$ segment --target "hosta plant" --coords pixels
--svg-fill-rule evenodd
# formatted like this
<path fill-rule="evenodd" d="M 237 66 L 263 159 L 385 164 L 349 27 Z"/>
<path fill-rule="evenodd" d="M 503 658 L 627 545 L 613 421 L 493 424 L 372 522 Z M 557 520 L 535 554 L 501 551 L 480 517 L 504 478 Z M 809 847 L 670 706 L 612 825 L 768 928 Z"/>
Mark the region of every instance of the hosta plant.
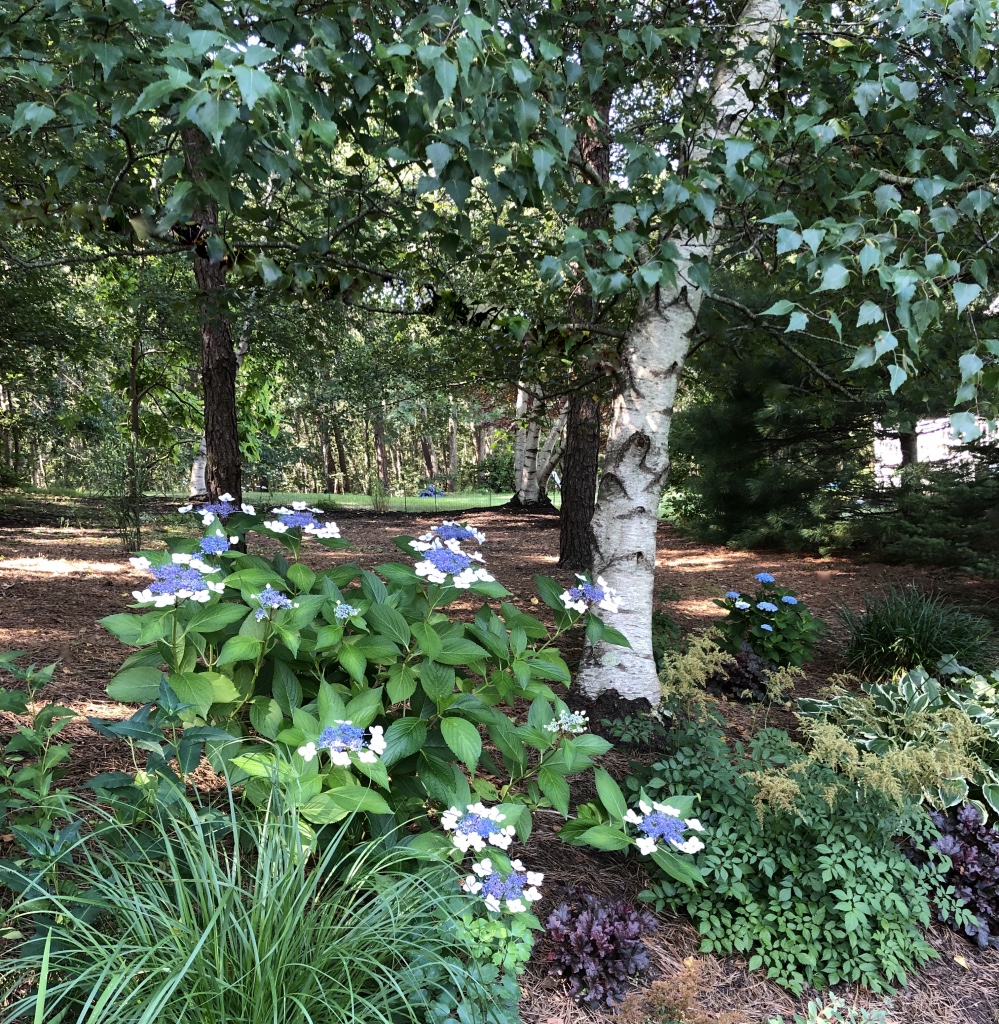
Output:
<path fill-rule="evenodd" d="M 569 776 L 587 770 L 610 745 L 600 737 L 559 727 L 570 711 L 551 686 L 568 687 L 569 671 L 553 641 L 568 628 L 583 627 L 590 641 L 628 642 L 599 618 L 597 608 L 614 606 L 616 594 L 586 580 L 567 591 L 548 578 L 536 577 L 539 593 L 555 620 L 555 631 L 506 600 L 510 593 L 491 577 L 480 549 L 484 537 L 474 528 L 447 521 L 418 537 L 395 540 L 411 561 L 384 563 L 371 572 L 351 563 L 316 572 L 297 559 L 305 541 L 337 550 L 345 545 L 335 524 L 302 503 L 263 514 L 221 502 L 198 509 L 205 535 L 172 544 L 168 552 L 142 552 L 132 562 L 153 581 L 134 594 L 140 611 L 109 616 L 103 622 L 118 638 L 136 648 L 107 688 L 110 695 L 125 702 L 156 702 L 164 676 L 184 709 L 181 714 L 187 726 L 223 729 L 231 739 L 205 738 L 209 759 L 259 803 L 276 777 L 305 820 L 321 826 L 356 811 L 409 818 L 430 802 L 447 807 L 476 798 L 504 806 L 507 820 L 525 835 L 530 826 L 523 805 L 546 805 L 569 814 Z M 254 532 L 275 539 L 286 551 L 269 559 L 237 550 L 234 542 Z M 452 621 L 447 607 L 470 593 L 486 598 L 472 622 Z M 506 712 L 517 702 L 528 703 L 527 720 L 518 726 Z"/>

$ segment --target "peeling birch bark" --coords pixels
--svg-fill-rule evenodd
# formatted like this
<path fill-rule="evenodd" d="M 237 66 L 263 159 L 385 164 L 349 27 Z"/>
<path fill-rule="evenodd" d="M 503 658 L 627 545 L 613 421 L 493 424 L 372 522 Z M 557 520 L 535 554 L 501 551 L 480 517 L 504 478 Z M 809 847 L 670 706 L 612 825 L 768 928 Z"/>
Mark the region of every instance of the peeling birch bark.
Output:
<path fill-rule="evenodd" d="M 609 690 L 626 700 L 645 699 L 655 706 L 662 697 L 653 655 L 651 634 L 658 506 L 669 466 L 668 437 L 677 386 L 704 293 L 687 279 L 692 258 L 710 258 L 719 233 L 717 224 L 702 236 L 674 235 L 672 240 L 678 251 L 676 286 L 658 288 L 640 305 L 624 345 L 622 384 L 615 399 L 595 512 L 591 525 L 594 543 L 593 568 L 621 597 L 619 613 L 603 613 L 606 621 L 630 639 L 630 649 L 599 643 L 585 650 L 577 680 L 581 692 L 592 699 Z M 711 103 L 716 116 L 692 154 L 692 162 L 702 158 L 713 143 L 737 136 L 765 79 L 768 61 L 758 52 L 750 62 L 741 55 L 743 46 L 753 43 L 765 45 L 784 14 L 778 0 L 748 0 L 732 37 L 737 56 L 715 70 Z"/>

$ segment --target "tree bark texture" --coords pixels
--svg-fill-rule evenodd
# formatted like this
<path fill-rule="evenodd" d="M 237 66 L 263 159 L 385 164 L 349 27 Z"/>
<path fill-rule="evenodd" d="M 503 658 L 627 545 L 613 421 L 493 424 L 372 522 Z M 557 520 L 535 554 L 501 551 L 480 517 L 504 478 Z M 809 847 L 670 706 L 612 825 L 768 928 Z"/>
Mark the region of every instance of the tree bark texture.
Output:
<path fill-rule="evenodd" d="M 591 526 L 597 487 L 597 476 L 600 445 L 600 408 L 598 396 L 587 390 L 581 390 L 570 395 L 562 473 L 559 566 L 582 571 L 591 569 L 593 540 Z"/>
<path fill-rule="evenodd" d="M 668 469 L 668 437 L 677 386 L 703 295 L 687 277 L 692 258 L 710 258 L 719 233 L 717 223 L 698 238 L 679 232 L 671 238 L 677 250 L 675 286 L 660 285 L 640 304 L 624 344 L 619 391 L 614 401 L 597 503 L 591 525 L 594 540 L 593 567 L 621 597 L 619 613 L 601 613 L 629 639 L 630 649 L 597 643 L 585 650 L 576 684 L 590 699 L 610 690 L 625 699 L 645 699 L 657 705 L 662 695 L 653 656 L 651 636 L 658 504 Z M 733 58 L 715 69 L 710 100 L 715 119 L 706 126 L 692 153 L 692 161 L 702 160 L 711 144 L 737 136 L 766 80 L 770 35 L 783 16 L 779 0 L 748 0 L 733 34 Z M 762 46 L 749 60 L 743 54 L 745 46 Z"/>
<path fill-rule="evenodd" d="M 205 487 L 210 500 L 216 500 L 221 493 L 231 493 L 238 504 L 242 500 L 241 459 L 237 425 L 236 394 L 237 360 L 226 302 L 226 267 L 224 262 L 212 263 L 206 247 L 199 243 L 194 256 L 194 273 L 199 292 L 202 382 L 204 401 L 206 458 Z M 197 184 L 204 179 L 203 163 L 211 154 L 209 141 L 197 127 L 187 126 L 180 132 L 189 173 Z M 192 219 L 198 229 L 197 238 L 203 241 L 218 233 L 218 211 L 214 201 L 202 199 L 196 207 Z"/>

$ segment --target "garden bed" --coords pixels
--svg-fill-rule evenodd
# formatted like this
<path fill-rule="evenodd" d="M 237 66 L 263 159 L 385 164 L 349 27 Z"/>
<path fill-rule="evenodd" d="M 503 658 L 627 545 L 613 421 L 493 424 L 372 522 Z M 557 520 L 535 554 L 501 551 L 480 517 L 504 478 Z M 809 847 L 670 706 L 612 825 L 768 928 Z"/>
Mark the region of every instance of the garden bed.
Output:
<path fill-rule="evenodd" d="M 122 719 L 133 709 L 110 700 L 104 689 L 123 658 L 123 646 L 95 623 L 101 617 L 121 611 L 144 578 L 127 564 L 125 553 L 99 529 L 59 525 L 47 514 L 38 523 L 0 528 L 0 650 L 22 649 L 40 663 L 57 662 L 55 675 L 42 695 L 86 715 Z M 841 603 L 859 610 L 866 594 L 912 582 L 944 593 L 993 618 L 999 617 L 999 596 L 993 583 L 942 569 L 888 566 L 773 552 L 744 552 L 692 544 L 662 528 L 659 539 L 657 591 L 667 586 L 674 593 L 663 607 L 685 632 L 708 625 L 723 613 L 712 601 L 731 588 L 750 589 L 754 573 L 769 571 L 830 625 L 794 695 L 815 696 L 826 684 L 830 674 L 841 669 L 845 634 L 835 612 Z M 936 926 L 930 936 L 940 955 L 896 997 L 892 1020 L 912 1024 L 925 1021 L 995 1023 L 999 1006 L 999 952 L 981 952 L 950 931 Z M 553 516 L 522 516 L 494 510 L 469 513 L 467 520 L 487 535 L 489 568 L 513 593 L 512 603 L 537 613 L 533 574 L 542 573 L 569 584 L 573 575 L 557 569 L 558 523 Z M 635 861 L 565 845 L 556 836 L 557 813 L 539 811 L 529 850 L 532 866 L 546 873 L 545 897 L 538 910 L 542 919 L 572 885 L 583 885 L 600 895 L 635 897 L 645 884 Z M 710 1011 L 735 1011 L 751 1024 L 805 1005 L 764 980 L 761 972 L 747 973 L 745 960 L 704 955 L 702 1005 Z M 343 535 L 355 547 L 336 553 L 306 546 L 304 560 L 314 568 L 355 560 L 368 567 L 396 558 L 392 537 L 420 532 L 433 522 L 424 517 L 348 512 L 338 516 Z M 523 1019 L 530 1024 L 550 1024 L 610 1016 L 569 1000 L 559 981 L 545 976 L 543 938 L 524 979 Z M 94 734 L 83 721 L 71 724 L 66 734 L 75 745 L 70 781 L 80 785 L 100 771 L 134 768 L 128 748 Z M 688 921 L 664 916 L 661 929 L 649 940 L 653 959 L 647 980 L 676 972 L 685 958 L 696 954 L 700 936 Z M 733 738 L 745 738 L 763 723 L 792 727 L 794 720 L 784 708 L 760 709 L 727 702 L 722 710 Z M 162 530 L 180 530 L 169 525 L 152 530 L 146 547 L 162 540 Z M 255 537 L 250 550 L 268 551 L 273 542 Z M 571 665 L 579 642 L 563 650 Z M 31 521 L 20 507 L 19 523 Z"/>

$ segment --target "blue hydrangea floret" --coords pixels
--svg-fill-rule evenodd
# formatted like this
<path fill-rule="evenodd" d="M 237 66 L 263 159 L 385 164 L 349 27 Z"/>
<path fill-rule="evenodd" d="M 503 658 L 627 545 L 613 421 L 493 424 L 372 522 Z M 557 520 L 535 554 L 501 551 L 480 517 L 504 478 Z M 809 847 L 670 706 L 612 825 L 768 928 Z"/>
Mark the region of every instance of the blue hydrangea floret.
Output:
<path fill-rule="evenodd" d="M 216 501 L 199 506 L 188 504 L 178 508 L 179 513 L 187 513 L 194 512 L 202 516 L 203 525 L 209 525 L 217 519 L 224 520 L 237 511 L 241 511 L 248 515 L 256 515 L 254 506 L 244 503 L 236 506 L 234 497 L 229 493 L 220 494 Z"/>
<path fill-rule="evenodd" d="M 333 764 L 347 768 L 351 763 L 351 754 L 360 762 L 369 764 L 374 763 L 387 747 L 382 726 L 371 726 L 368 732 L 369 738 L 365 740 L 365 730 L 349 720 L 336 720 L 332 726 L 327 726 L 320 734 L 317 740 L 308 742 L 296 750 L 307 762 L 314 759 L 320 750 L 327 752 Z"/>
<path fill-rule="evenodd" d="M 256 610 L 255 617 L 258 622 L 269 616 L 270 612 L 298 607 L 298 602 L 293 602 L 284 594 L 267 584 L 260 593 L 250 595 L 251 598 L 258 601 L 261 607 Z"/>
<path fill-rule="evenodd" d="M 283 506 L 272 509 L 272 518 L 263 522 L 264 527 L 276 533 L 283 534 L 292 529 L 298 529 L 308 535 L 321 539 L 340 539 L 341 535 L 337 523 L 330 521 L 321 521 L 316 517 L 325 514 L 323 509 L 308 506 L 306 502 L 292 502 L 291 508 Z"/>
<path fill-rule="evenodd" d="M 153 582 L 143 590 L 132 591 L 136 602 L 142 604 L 152 604 L 158 608 L 173 606 L 184 600 L 193 600 L 199 603 L 204 603 L 210 600 L 212 593 L 222 593 L 225 585 L 205 578 L 219 571 L 217 567 L 210 566 L 194 555 L 183 553 L 174 553 L 169 562 L 154 565 L 144 557 L 130 557 L 130 562 L 136 569 L 149 572 L 153 577 Z"/>
<path fill-rule="evenodd" d="M 526 912 L 530 904 L 542 898 L 538 887 L 543 883 L 544 873 L 527 871 L 519 859 L 510 861 L 512 871 L 504 872 L 494 867 L 489 857 L 472 865 L 472 873 L 460 884 L 464 891 L 481 896 L 490 911 L 499 912 L 504 909 L 512 913 Z"/>
<path fill-rule="evenodd" d="M 781 602 L 785 604 L 793 606 L 799 603 L 797 598 L 790 595 L 786 595 L 781 598 Z"/>
<path fill-rule="evenodd" d="M 591 605 L 596 605 L 600 608 L 612 612 L 618 612 L 620 605 L 620 595 L 608 585 L 602 576 L 597 577 L 595 584 L 582 575 L 577 574 L 579 584 L 564 591 L 559 597 L 567 611 L 573 610 L 583 614 Z"/>
<path fill-rule="evenodd" d="M 480 553 L 463 551 L 458 540 L 453 539 L 444 541 L 435 538 L 433 542 L 415 540 L 408 542 L 413 549 L 422 553 L 423 559 L 414 566 L 414 570 L 418 576 L 426 578 L 431 583 L 444 584 L 451 576 L 451 584 L 458 589 L 466 589 L 476 582 L 492 582 L 495 578 L 484 568 L 473 566 L 474 562 L 484 562 Z"/>
<path fill-rule="evenodd" d="M 338 600 L 334 609 L 334 614 L 339 623 L 355 615 L 359 614 L 358 609 L 347 603 Z"/>
<path fill-rule="evenodd" d="M 775 577 L 769 573 L 765 572 L 761 572 L 754 577 L 756 581 L 762 584 L 770 584 L 775 582 Z"/>
<path fill-rule="evenodd" d="M 703 832 L 704 828 L 697 818 L 683 820 L 678 809 L 669 805 L 641 800 L 637 810 L 629 809 L 624 816 L 624 821 L 634 825 L 639 834 L 635 839 L 636 846 L 643 855 L 651 855 L 658 849 L 679 851 L 692 854 L 704 849 L 704 844 L 696 835 L 685 838 L 686 831 Z"/>
<path fill-rule="evenodd" d="M 506 817 L 496 808 L 488 808 L 481 801 L 466 806 L 465 812 L 453 806 L 441 816 L 441 825 L 444 830 L 452 833 L 452 841 L 459 850 L 466 852 L 470 849 L 479 852 L 484 849 L 487 843 L 504 850 L 509 847 L 515 833 L 513 826 L 501 826 Z"/>
<path fill-rule="evenodd" d="M 768 601 L 758 602 L 756 607 L 762 611 L 771 613 L 778 611 L 777 605 Z"/>

